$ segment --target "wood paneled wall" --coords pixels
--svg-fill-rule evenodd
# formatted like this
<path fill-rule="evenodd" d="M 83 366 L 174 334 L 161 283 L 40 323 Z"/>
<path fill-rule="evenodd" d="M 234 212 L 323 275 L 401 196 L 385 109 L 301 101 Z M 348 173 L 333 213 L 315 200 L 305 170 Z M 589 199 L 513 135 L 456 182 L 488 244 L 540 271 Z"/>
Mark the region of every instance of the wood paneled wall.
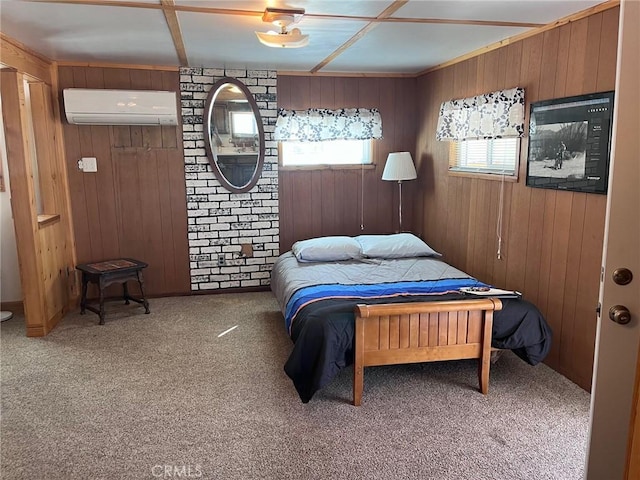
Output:
<path fill-rule="evenodd" d="M 398 227 L 398 183 L 382 181 L 381 177 L 388 153 L 396 151 L 409 151 L 414 155 L 416 125 L 415 78 L 364 78 L 293 76 L 278 75 L 278 107 L 289 109 L 328 108 L 379 108 L 383 123 L 383 139 L 373 141 L 373 158 L 376 168 L 341 168 L 317 170 L 281 170 L 279 174 L 280 252 L 288 251 L 295 241 L 325 235 L 357 235 L 361 233 L 387 233 L 396 231 Z M 416 182 L 404 182 L 403 187 L 403 230 L 410 230 L 413 211 L 411 199 Z M 360 228 L 362 215 L 364 230 Z M 364 187 L 364 202 L 361 194 Z"/>
<path fill-rule="evenodd" d="M 43 208 L 43 215 L 38 215 L 38 230 L 39 254 L 41 259 L 46 319 L 61 318 L 70 302 L 71 290 L 75 285 L 68 280 L 73 280 L 73 241 L 69 226 L 71 219 L 67 193 L 68 187 L 64 158 L 58 144 L 60 116 L 55 111 L 55 104 L 51 86 L 42 82 L 29 83 L 31 117 L 39 183 L 39 193 Z M 47 333 L 50 328 L 45 328 L 43 333 Z"/>
<path fill-rule="evenodd" d="M 71 266 L 71 237 L 68 230 L 69 221 L 68 208 L 64 198 L 48 194 L 53 192 L 48 187 L 57 185 L 59 188 L 62 158 L 56 156 L 54 131 L 56 119 L 52 110 L 51 91 L 49 86 L 39 81 L 28 84 L 25 79 L 26 75 L 11 69 L 2 69 L 0 82 L 11 193 L 11 201 L 20 270 L 20 277 L 24 301 L 25 323 L 27 336 L 45 336 L 57 323 L 64 314 L 69 301 L 67 268 Z M 42 191 L 42 207 L 52 222 L 40 222 L 45 216 L 40 214 L 37 199 Z M 40 169 L 40 175 L 35 174 Z"/>
<path fill-rule="evenodd" d="M 145 292 L 151 296 L 190 292 L 187 222 L 183 150 L 180 126 L 77 126 L 64 122 L 64 136 L 75 232 L 78 263 L 120 257 L 132 257 L 149 263 L 149 268 L 145 270 Z M 96 88 L 166 90 L 180 92 L 178 72 L 111 68 L 73 67 L 60 67 L 59 72 L 59 88 Z M 82 157 L 97 157 L 98 173 L 84 173 L 77 168 L 77 161 Z"/>
<path fill-rule="evenodd" d="M 479 278 L 500 287 L 519 290 L 544 313 L 554 332 L 553 346 L 546 363 L 586 389 L 590 389 L 596 328 L 596 317 L 606 201 L 607 196 L 530 188 L 525 186 L 528 138 L 522 140 L 518 183 L 505 183 L 502 258 L 497 260 L 496 226 L 501 185 L 499 181 L 454 177 L 448 175 L 448 143 L 434 141 L 439 105 L 444 101 L 517 86 L 524 87 L 527 106 L 527 126 L 529 104 L 535 101 L 615 89 L 616 52 L 619 8 L 613 8 L 420 77 L 417 86 L 417 101 L 419 108 L 417 147 L 419 170 L 419 189 L 414 221 L 430 245 L 444 254 L 445 260 Z"/>
<path fill-rule="evenodd" d="M 73 304 L 77 296 L 73 276 L 69 274 L 75 264 L 75 256 L 66 169 L 62 141 L 62 131 L 57 99 L 57 82 L 56 69 L 48 59 L 28 49 L 23 45 L 0 33 L 0 55 L 4 67 L 1 71 L 3 125 L 5 137 L 13 221 L 8 224 L 14 231 L 23 301 L 19 309 L 24 311 L 27 336 L 44 336 L 53 328 Z"/>

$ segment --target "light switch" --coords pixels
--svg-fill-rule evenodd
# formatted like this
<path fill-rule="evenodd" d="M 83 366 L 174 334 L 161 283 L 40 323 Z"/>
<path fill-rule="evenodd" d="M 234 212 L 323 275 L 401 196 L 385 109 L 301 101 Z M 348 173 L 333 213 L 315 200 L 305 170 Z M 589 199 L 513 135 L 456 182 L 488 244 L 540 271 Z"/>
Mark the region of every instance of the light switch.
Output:
<path fill-rule="evenodd" d="M 96 157 L 83 157 L 78 162 L 78 168 L 84 172 L 97 172 L 97 161 Z"/>

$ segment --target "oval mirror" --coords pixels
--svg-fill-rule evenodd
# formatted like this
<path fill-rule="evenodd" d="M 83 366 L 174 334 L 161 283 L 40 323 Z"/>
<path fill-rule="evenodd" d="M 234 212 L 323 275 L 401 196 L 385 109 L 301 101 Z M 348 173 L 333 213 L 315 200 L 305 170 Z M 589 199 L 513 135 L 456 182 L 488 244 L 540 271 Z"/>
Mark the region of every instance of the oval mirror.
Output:
<path fill-rule="evenodd" d="M 251 93 L 243 83 L 233 78 L 225 77 L 214 84 L 207 98 L 204 111 L 205 145 L 210 163 L 215 174 L 222 185 L 233 193 L 245 192 L 254 187 L 260 176 L 264 159 L 264 131 L 258 107 Z"/>

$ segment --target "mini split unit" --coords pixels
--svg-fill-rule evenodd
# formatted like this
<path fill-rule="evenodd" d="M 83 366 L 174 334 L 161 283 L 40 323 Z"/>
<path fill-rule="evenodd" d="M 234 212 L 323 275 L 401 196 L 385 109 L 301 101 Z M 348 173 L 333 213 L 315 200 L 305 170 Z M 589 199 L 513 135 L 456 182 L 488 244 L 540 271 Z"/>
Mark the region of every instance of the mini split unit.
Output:
<path fill-rule="evenodd" d="M 64 105 L 67 121 L 72 124 L 85 125 L 178 125 L 176 92 L 164 91 L 90 89 L 71 88 L 63 90 Z"/>

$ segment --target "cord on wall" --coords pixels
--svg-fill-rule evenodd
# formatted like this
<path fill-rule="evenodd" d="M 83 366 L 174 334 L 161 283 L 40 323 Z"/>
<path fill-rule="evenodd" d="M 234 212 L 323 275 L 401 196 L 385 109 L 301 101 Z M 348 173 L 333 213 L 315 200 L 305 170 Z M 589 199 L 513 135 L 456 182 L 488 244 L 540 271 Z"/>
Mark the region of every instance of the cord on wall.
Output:
<path fill-rule="evenodd" d="M 500 194 L 497 219 L 496 232 L 498 242 L 497 251 L 497 259 L 502 261 L 502 238 L 503 216 L 504 193 L 505 179 L 505 174 L 503 170 L 500 189 Z"/>
<path fill-rule="evenodd" d="M 361 207 L 360 218 L 361 222 L 360 223 L 360 230 L 364 232 L 364 163 L 361 163 Z"/>

